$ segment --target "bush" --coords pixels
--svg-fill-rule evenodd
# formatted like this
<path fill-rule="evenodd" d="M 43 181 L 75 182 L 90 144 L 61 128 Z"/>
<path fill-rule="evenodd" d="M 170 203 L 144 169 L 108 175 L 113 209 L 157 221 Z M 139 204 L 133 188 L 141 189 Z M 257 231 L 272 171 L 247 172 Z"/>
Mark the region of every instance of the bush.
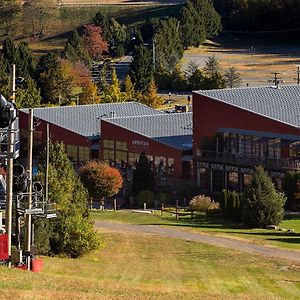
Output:
<path fill-rule="evenodd" d="M 257 167 L 253 177 L 251 183 L 247 189 L 243 196 L 243 212 L 242 217 L 245 224 L 250 227 L 259 227 L 263 228 L 269 225 L 278 225 L 282 221 L 284 214 L 284 206 L 286 199 L 283 193 L 277 192 L 270 178 L 267 174 L 262 167 Z"/>
<path fill-rule="evenodd" d="M 190 201 L 189 206 L 190 210 L 195 211 L 202 212 L 206 212 L 209 207 L 212 203 L 212 202 L 211 198 L 203 195 L 199 195 L 197 196 L 196 196 Z"/>
<path fill-rule="evenodd" d="M 207 208 L 206 213 L 208 215 L 218 215 L 220 212 L 220 203 L 218 202 L 212 201 L 209 207 Z"/>
<path fill-rule="evenodd" d="M 240 195 L 234 191 L 223 190 L 221 194 L 220 200 L 222 212 L 224 218 L 227 219 L 235 221 L 240 221 L 241 217 Z"/>
<path fill-rule="evenodd" d="M 143 207 L 144 205 L 145 202 L 148 209 L 148 207 L 153 207 L 154 197 L 153 191 L 145 190 L 141 192 L 140 193 L 138 196 L 138 205 L 139 207 Z"/>

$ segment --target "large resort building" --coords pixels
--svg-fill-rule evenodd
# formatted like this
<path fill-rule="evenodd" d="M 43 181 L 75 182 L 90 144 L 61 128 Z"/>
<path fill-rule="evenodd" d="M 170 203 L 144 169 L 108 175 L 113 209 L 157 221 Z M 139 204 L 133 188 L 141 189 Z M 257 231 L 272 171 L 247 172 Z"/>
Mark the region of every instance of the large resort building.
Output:
<path fill-rule="evenodd" d="M 300 85 L 294 86 L 266 87 L 241 88 L 220 90 L 198 91 L 193 93 L 193 122 L 194 126 L 193 145 L 193 151 L 197 182 L 203 191 L 216 192 L 226 188 L 238 191 L 242 191 L 249 182 L 253 173 L 255 166 L 261 165 L 268 170 L 278 188 L 280 188 L 282 180 L 286 172 L 293 170 L 300 170 Z"/>

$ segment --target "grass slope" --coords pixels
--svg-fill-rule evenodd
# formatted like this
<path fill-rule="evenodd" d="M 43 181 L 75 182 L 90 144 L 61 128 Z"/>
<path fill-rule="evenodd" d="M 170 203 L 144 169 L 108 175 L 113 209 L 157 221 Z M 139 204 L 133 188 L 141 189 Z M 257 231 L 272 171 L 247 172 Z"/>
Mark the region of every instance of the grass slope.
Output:
<path fill-rule="evenodd" d="M 284 221 L 280 224 L 280 227 L 286 229 L 294 229 L 295 233 L 291 234 L 284 231 L 278 231 L 262 229 L 244 229 L 239 224 L 213 217 L 208 218 L 205 216 L 198 215 L 192 222 L 189 217 L 180 217 L 178 221 L 176 221 L 174 215 L 165 213 L 163 217 L 159 216 L 159 211 L 156 215 L 138 214 L 127 211 L 110 212 L 110 211 L 101 212 L 93 211 L 92 215 L 94 219 L 112 221 L 124 222 L 128 223 L 149 225 L 153 224 L 158 225 L 178 226 L 182 230 L 186 230 L 195 232 L 199 231 L 217 235 L 227 236 L 232 238 L 243 239 L 256 243 L 265 244 L 287 249 L 298 251 L 300 252 L 300 216 L 292 216 L 286 217 Z"/>
<path fill-rule="evenodd" d="M 103 249 L 95 252 L 81 259 L 49 258 L 44 258 L 44 270 L 41 274 L 0 267 L 0 280 L 1 299 L 125 299 L 290 299 L 300 299 L 300 269 L 295 266 L 261 257 L 191 242 L 164 238 L 156 236 L 125 233 L 120 234 L 108 232 L 101 232 L 104 242 Z"/>

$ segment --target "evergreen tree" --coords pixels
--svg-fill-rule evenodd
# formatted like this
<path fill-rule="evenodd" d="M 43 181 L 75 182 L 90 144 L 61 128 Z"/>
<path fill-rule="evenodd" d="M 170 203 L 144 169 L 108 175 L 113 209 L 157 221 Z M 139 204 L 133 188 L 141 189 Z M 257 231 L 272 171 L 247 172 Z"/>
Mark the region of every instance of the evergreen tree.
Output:
<path fill-rule="evenodd" d="M 97 12 L 94 18 L 93 19 L 94 24 L 102 29 L 103 35 L 106 41 L 111 42 L 110 37 L 109 19 L 106 14 L 104 14 L 101 12 Z"/>
<path fill-rule="evenodd" d="M 49 200 L 55 205 L 57 217 L 51 221 L 51 230 L 45 233 L 45 229 L 41 231 L 44 235 L 48 233 L 48 235 L 44 236 L 44 240 L 49 240 L 50 244 L 50 251 L 55 254 L 66 254 L 71 257 L 78 257 L 98 247 L 99 243 L 99 238 L 93 228 L 92 222 L 89 216 L 87 208 L 87 193 L 75 172 L 72 165 L 64 151 L 64 144 L 50 144 L 50 151 L 49 180 Z M 44 161 L 40 167 L 39 178 L 43 180 L 44 176 L 45 166 Z M 38 237 L 40 232 L 36 232 Z M 45 226 L 40 226 L 44 229 Z"/>
<path fill-rule="evenodd" d="M 41 98 L 40 91 L 37 87 L 35 82 L 32 78 L 28 77 L 30 78 L 25 79 L 25 81 L 22 85 L 22 87 L 18 87 L 17 89 L 16 104 L 18 108 L 20 108 L 39 107 L 41 103 Z"/>
<path fill-rule="evenodd" d="M 132 187 L 131 185 L 133 195 L 137 196 L 141 191 L 147 190 L 152 191 L 154 190 L 155 182 L 154 176 L 152 170 L 151 171 L 151 166 L 149 161 L 145 154 L 146 153 L 141 153 L 140 158 L 139 156 L 139 161 L 137 162 L 136 169 L 133 174 Z"/>
<path fill-rule="evenodd" d="M 227 87 L 232 88 L 239 87 L 241 82 L 241 78 L 239 73 L 237 71 L 235 67 L 230 67 L 226 72 L 224 75 L 226 84 Z"/>
<path fill-rule="evenodd" d="M 243 221 L 247 226 L 254 227 L 265 227 L 269 225 L 278 225 L 282 221 L 284 214 L 284 206 L 286 199 L 282 193 L 277 192 L 270 178 L 267 174 L 262 167 L 257 167 L 251 182 L 243 196 Z"/>
<path fill-rule="evenodd" d="M 133 54 L 133 58 L 132 61 L 130 65 L 130 69 L 129 74 L 137 90 L 142 92 L 146 92 L 152 76 L 153 72 L 152 56 L 150 51 L 145 47 L 143 45 L 135 47 Z"/>
<path fill-rule="evenodd" d="M 203 74 L 201 70 L 197 68 L 197 70 L 196 68 L 192 74 L 188 76 L 188 85 L 191 91 L 192 90 L 198 90 L 203 88 L 203 84 L 204 78 Z"/>
<path fill-rule="evenodd" d="M 203 19 L 194 7 L 192 3 L 188 0 L 182 9 L 180 15 L 180 21 L 181 37 L 183 46 L 186 50 L 189 46 L 198 47 L 206 40 L 206 32 Z"/>
<path fill-rule="evenodd" d="M 92 62 L 91 58 L 87 50 L 85 49 L 84 44 L 82 39 L 79 35 L 76 29 L 71 34 L 71 35 L 68 39 L 65 46 L 65 57 L 69 60 L 73 62 L 82 61 L 84 62 L 86 66 L 90 67 Z"/>
<path fill-rule="evenodd" d="M 18 52 L 13 40 L 9 37 L 10 38 L 5 39 L 2 45 L 2 49 L 3 57 L 6 61 L 7 63 L 7 68 L 8 66 L 7 72 L 9 72 L 9 66 L 16 63 L 18 58 Z"/>
<path fill-rule="evenodd" d="M 60 59 L 55 53 L 51 52 L 41 58 L 37 66 L 36 71 L 36 75 L 38 86 L 41 89 L 42 103 L 47 103 L 60 104 L 69 101 L 72 96 L 72 92 L 73 82 L 74 78 L 67 73 L 65 73 Z"/>
<path fill-rule="evenodd" d="M 172 71 L 182 57 L 183 53 L 183 48 L 180 36 L 179 27 L 179 21 L 174 18 L 166 18 L 168 19 L 161 20 L 156 32 L 154 36 L 155 46 L 155 66 L 157 67 L 161 66 L 167 70 Z"/>
<path fill-rule="evenodd" d="M 18 45 L 17 49 L 16 60 L 16 65 L 17 75 L 26 78 L 32 77 L 34 76 L 35 68 L 35 60 L 32 52 L 30 48 L 29 47 L 28 43 L 24 42 L 22 42 Z"/>
<path fill-rule="evenodd" d="M 216 73 L 220 72 L 220 64 L 218 59 L 214 55 L 209 57 L 208 58 L 205 63 L 205 65 L 203 69 L 204 73 L 209 77 L 213 77 Z"/>

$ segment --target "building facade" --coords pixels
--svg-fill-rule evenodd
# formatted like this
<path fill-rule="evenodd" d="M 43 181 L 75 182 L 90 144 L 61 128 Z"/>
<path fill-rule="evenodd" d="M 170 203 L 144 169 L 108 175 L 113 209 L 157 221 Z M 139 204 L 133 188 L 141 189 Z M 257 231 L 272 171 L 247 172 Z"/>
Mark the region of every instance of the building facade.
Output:
<path fill-rule="evenodd" d="M 164 113 L 157 115 L 126 118 L 101 119 L 101 130 L 102 134 L 101 147 L 101 159 L 108 161 L 117 165 L 124 169 L 134 169 L 138 159 L 141 153 L 145 153 L 152 165 L 154 171 L 162 180 L 168 177 L 179 178 L 190 178 L 192 174 L 191 164 L 192 156 L 192 113 L 187 113 L 167 114 Z"/>
<path fill-rule="evenodd" d="M 197 184 L 205 191 L 217 192 L 225 188 L 241 191 L 249 184 L 255 167 L 260 165 L 268 170 L 278 188 L 280 188 L 285 173 L 291 170 L 300 170 L 300 86 L 283 86 L 279 87 L 261 87 L 203 91 L 193 92 L 193 118 L 194 130 L 193 155 L 195 163 Z"/>

